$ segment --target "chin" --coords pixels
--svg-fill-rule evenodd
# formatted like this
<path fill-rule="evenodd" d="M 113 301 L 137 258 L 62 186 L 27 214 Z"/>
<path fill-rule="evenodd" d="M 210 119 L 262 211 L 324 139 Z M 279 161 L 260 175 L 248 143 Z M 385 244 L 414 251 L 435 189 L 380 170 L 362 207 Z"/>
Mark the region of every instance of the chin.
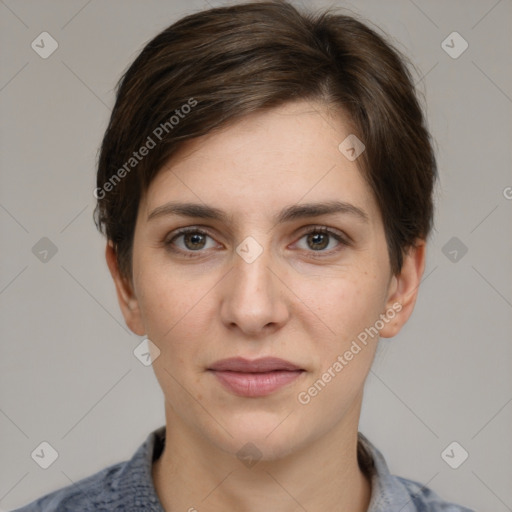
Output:
<path fill-rule="evenodd" d="M 295 451 L 306 440 L 296 438 L 297 432 L 304 434 L 303 429 L 298 429 L 291 418 L 286 419 L 286 414 L 278 416 L 265 414 L 251 414 L 243 418 L 239 418 L 230 424 L 225 424 L 228 431 L 233 437 L 223 436 L 221 449 L 239 458 L 243 458 L 246 456 L 265 461 L 281 459 Z"/>

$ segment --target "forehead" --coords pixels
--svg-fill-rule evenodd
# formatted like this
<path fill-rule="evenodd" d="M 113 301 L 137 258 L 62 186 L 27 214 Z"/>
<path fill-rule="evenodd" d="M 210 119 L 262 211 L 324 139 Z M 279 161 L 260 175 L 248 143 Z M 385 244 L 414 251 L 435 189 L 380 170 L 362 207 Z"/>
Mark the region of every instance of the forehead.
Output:
<path fill-rule="evenodd" d="M 227 210 L 238 217 L 274 214 L 285 205 L 321 201 L 345 201 L 367 211 L 370 218 L 378 215 L 378 209 L 371 190 L 363 177 L 357 161 L 349 160 L 338 147 L 352 132 L 351 125 L 342 113 L 329 111 L 322 103 L 300 101 L 247 116 L 216 132 L 185 142 L 179 151 L 159 172 L 150 185 L 141 205 L 147 213 L 167 202 L 177 200 L 200 202 Z"/>

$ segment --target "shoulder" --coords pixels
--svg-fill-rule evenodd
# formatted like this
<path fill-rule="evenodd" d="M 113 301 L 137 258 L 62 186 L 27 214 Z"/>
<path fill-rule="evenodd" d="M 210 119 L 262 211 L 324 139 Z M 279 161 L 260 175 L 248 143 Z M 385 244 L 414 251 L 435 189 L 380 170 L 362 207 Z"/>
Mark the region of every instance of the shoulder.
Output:
<path fill-rule="evenodd" d="M 100 507 L 104 507 L 114 511 L 119 504 L 122 494 L 120 493 L 121 489 L 116 489 L 120 474 L 126 463 L 118 463 L 100 471 L 71 485 L 62 488 L 44 496 L 21 508 L 15 510 L 14 512 L 47 512 L 60 511 L 65 512 L 79 510 L 88 511 L 96 510 Z"/>
<path fill-rule="evenodd" d="M 86 512 L 99 511 L 130 511 L 163 512 L 152 481 L 152 461 L 161 454 L 165 440 L 165 427 L 161 427 L 150 434 L 145 441 L 137 450 L 131 459 L 110 466 L 92 475 L 46 495 L 13 512 L 67 512 L 76 511 Z"/>
<path fill-rule="evenodd" d="M 388 512 L 392 511 L 411 512 L 475 512 L 470 509 L 444 500 L 432 490 L 419 482 L 391 474 L 383 455 L 364 435 L 359 432 L 358 439 L 358 461 L 362 470 L 371 481 L 372 491 L 368 512 Z"/>
<path fill-rule="evenodd" d="M 424 485 L 416 481 L 397 476 L 394 476 L 395 480 L 403 487 L 409 496 L 412 504 L 418 512 L 474 512 L 474 511 L 463 506 L 446 501 L 440 498 L 440 496 L 432 490 Z"/>

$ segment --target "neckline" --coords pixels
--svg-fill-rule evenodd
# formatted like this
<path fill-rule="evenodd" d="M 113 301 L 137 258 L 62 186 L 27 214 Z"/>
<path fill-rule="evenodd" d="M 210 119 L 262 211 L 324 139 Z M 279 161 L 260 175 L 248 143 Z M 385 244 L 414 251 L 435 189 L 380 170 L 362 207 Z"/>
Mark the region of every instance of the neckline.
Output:
<path fill-rule="evenodd" d="M 357 450 L 357 458 L 359 467 L 365 476 L 371 481 L 371 479 L 375 470 L 375 462 L 368 446 L 368 441 L 362 433 L 358 431 Z M 152 456 L 152 464 L 160 458 L 165 448 L 166 432 L 166 426 L 163 426 L 155 431 L 155 441 Z"/>

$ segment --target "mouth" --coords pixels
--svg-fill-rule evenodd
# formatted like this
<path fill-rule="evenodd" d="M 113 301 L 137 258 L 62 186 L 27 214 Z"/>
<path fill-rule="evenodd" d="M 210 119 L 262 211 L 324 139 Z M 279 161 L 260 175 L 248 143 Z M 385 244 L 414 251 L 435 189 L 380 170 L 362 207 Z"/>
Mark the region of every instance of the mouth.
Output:
<path fill-rule="evenodd" d="M 305 370 L 290 362 L 279 358 L 268 357 L 255 360 L 249 360 L 242 358 L 231 358 L 218 361 L 209 367 L 208 369 L 227 390 L 238 396 L 251 397 L 259 397 L 266 396 L 275 392 L 299 378 Z"/>

